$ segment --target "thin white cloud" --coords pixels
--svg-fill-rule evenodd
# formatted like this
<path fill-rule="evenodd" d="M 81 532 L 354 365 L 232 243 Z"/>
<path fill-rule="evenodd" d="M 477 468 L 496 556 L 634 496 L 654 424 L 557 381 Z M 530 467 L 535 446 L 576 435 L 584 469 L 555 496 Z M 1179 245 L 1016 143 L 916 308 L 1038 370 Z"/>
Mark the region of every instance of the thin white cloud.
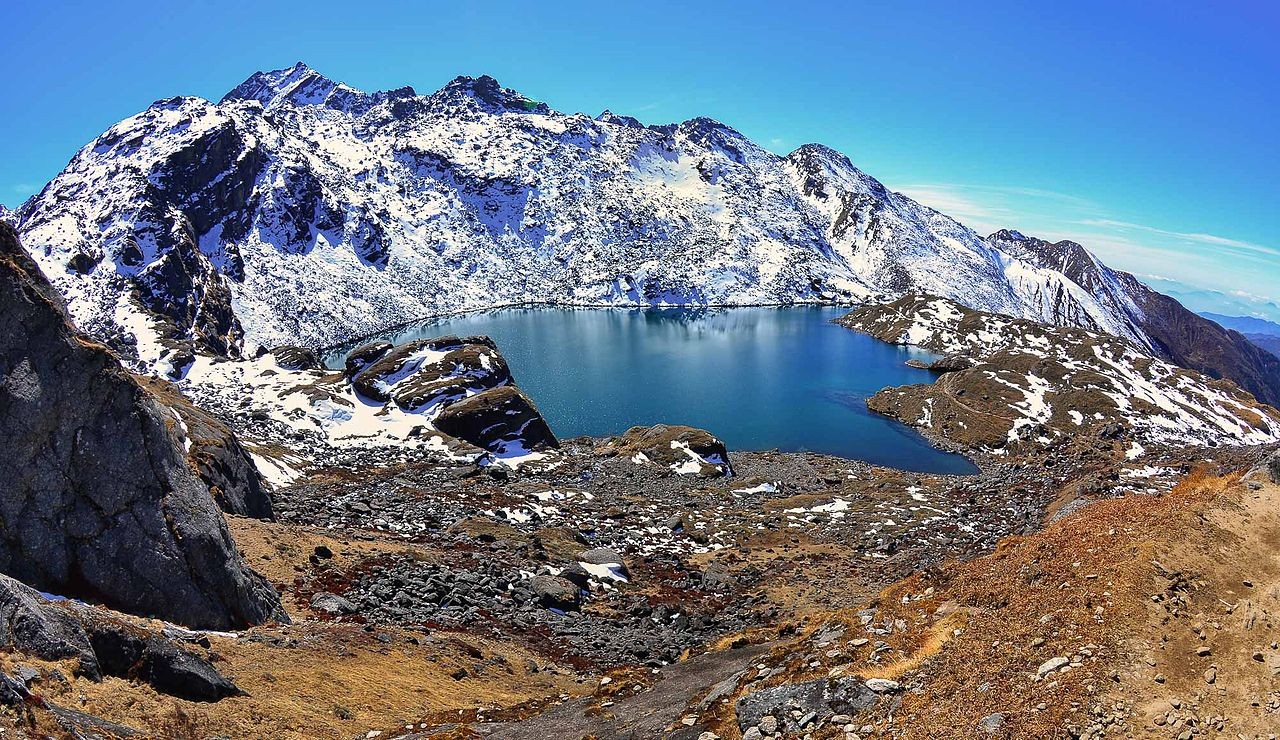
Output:
<path fill-rule="evenodd" d="M 1109 219 L 1089 219 L 1079 222 L 1083 225 L 1133 230 L 1165 237 L 1226 247 L 1239 250 L 1255 252 L 1271 256 L 1280 256 L 1280 250 L 1268 246 L 1231 238 L 1211 234 L 1192 232 L 1179 232 L 1146 225 Z"/>
<path fill-rule="evenodd" d="M 1195 291 L 1211 291 L 1224 300 L 1232 290 L 1249 294 L 1235 297 L 1240 303 L 1272 303 L 1266 295 L 1280 276 L 1280 251 L 1270 246 L 1215 234 L 1176 231 L 1114 218 L 1104 207 L 1085 198 L 1035 187 L 972 185 L 936 182 L 907 184 L 896 188 L 903 194 L 951 216 L 984 234 L 1000 228 L 1012 228 L 1053 241 L 1068 239 L 1084 245 L 1112 267 L 1184 285 Z"/>

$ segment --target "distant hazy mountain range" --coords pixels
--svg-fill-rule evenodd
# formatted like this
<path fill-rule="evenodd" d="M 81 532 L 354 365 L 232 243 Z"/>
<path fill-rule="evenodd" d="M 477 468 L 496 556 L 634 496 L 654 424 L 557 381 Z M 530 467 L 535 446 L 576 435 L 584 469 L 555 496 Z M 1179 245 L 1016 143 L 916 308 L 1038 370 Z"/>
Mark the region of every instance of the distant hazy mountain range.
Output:
<path fill-rule="evenodd" d="M 333 344 L 432 314 L 528 301 L 581 305 L 728 305 L 882 301 L 910 292 L 946 296 L 975 309 L 1115 334 L 1149 352 L 1216 377 L 1230 377 L 1267 402 L 1280 403 L 1280 360 L 1099 261 L 1080 244 L 1049 242 L 1008 230 L 984 237 L 947 216 L 886 188 L 833 149 L 811 143 L 781 157 L 707 117 L 652 127 L 624 115 L 562 114 L 487 77 L 460 77 L 428 96 L 407 87 L 366 94 L 299 65 L 253 75 L 217 103 L 187 96 L 163 100 L 112 127 L 77 153 L 62 173 L 14 213 L 6 213 L 83 328 L 144 363 L 179 375 L 192 352 L 237 356 L 256 346 Z"/>
<path fill-rule="evenodd" d="M 1238 316 L 1230 316 L 1208 312 L 1201 312 L 1201 315 L 1225 327 L 1239 332 L 1248 338 L 1252 343 L 1265 349 L 1274 355 L 1280 356 L 1280 324 L 1256 317 Z"/>

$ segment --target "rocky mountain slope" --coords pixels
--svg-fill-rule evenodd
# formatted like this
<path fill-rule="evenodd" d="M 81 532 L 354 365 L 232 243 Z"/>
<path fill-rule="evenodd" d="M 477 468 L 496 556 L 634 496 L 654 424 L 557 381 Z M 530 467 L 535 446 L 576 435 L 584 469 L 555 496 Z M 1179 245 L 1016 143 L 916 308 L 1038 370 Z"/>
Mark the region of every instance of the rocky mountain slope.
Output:
<path fill-rule="evenodd" d="M 1062 275 L 1066 280 L 1040 296 L 1059 312 L 1069 311 L 1073 302 L 1065 297 L 1073 290 L 1084 290 L 1106 308 L 1109 313 L 1138 328 L 1147 341 L 1143 349 L 1158 356 L 1215 378 L 1230 378 L 1264 402 L 1280 406 L 1280 363 L 1274 355 L 1262 351 L 1246 337 L 1187 309 L 1174 299 L 1150 289 L 1131 274 L 1108 268 L 1082 246 L 1072 241 L 1049 242 L 1008 229 L 989 235 L 988 241 L 1003 251 Z M 1096 331 L 1117 333 L 1106 326 L 1092 323 L 1084 315 L 1063 323 Z M 1034 291 L 1047 286 L 1033 282 L 1026 289 Z"/>
<path fill-rule="evenodd" d="M 1124 285 L 1078 282 L 1060 266 L 983 237 L 946 216 L 889 190 L 832 149 L 811 144 L 777 157 L 716 120 L 698 118 L 672 125 L 645 126 L 626 116 L 563 114 L 485 78 L 460 77 L 429 96 L 407 88 L 368 94 L 334 82 L 300 64 L 288 69 L 256 74 L 216 103 L 196 98 L 169 98 L 112 127 L 76 154 L 65 170 L 16 214 L 25 240 L 84 328 L 148 364 L 181 373 L 193 349 L 235 357 L 248 345 L 327 345 L 441 311 L 526 301 L 619 305 L 863 301 L 915 291 L 953 297 L 975 308 L 1111 332 L 1147 347 L 1155 345 Z"/>
<path fill-rule="evenodd" d="M 46 591 L 102 603 L 127 611 L 204 628 L 238 627 L 283 617 L 276 590 L 244 564 L 206 484 L 186 455 L 192 442 L 181 418 L 143 389 L 108 350 L 75 331 L 61 309 L 60 297 L 21 248 L 12 226 L 0 224 L 0 362 L 0 571 Z"/>
<path fill-rule="evenodd" d="M 947 355 L 932 366 L 945 373 L 935 384 L 884 389 L 868 400 L 869 407 L 921 428 L 934 436 L 1003 455 L 1018 447 L 1056 448 L 1103 438 L 1125 442 L 1124 454 L 1132 460 L 1141 457 L 1147 445 L 1197 446 L 1270 444 L 1280 441 L 1280 411 L 1259 402 L 1230 381 L 1215 379 L 1139 352 L 1133 345 L 1113 336 L 971 310 L 946 298 L 909 295 L 890 303 L 864 306 L 839 319 L 840 324 L 887 341 L 920 346 Z"/>

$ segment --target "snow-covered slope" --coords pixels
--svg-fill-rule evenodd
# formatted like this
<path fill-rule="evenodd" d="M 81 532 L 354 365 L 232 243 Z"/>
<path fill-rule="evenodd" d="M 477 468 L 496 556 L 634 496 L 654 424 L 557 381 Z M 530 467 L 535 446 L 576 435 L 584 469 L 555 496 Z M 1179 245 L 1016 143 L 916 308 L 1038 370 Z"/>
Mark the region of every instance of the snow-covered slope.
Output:
<path fill-rule="evenodd" d="M 1074 328 L 1065 328 L 969 309 L 953 301 L 935 296 L 908 295 L 890 303 L 860 306 L 837 323 L 893 343 L 917 345 L 947 355 L 934 366 L 946 372 L 937 383 L 885 389 L 871 399 L 869 407 L 951 440 L 1002 455 L 1009 446 L 1048 448 L 1095 437 L 1127 441 L 1126 456 L 1136 460 L 1149 445 L 1193 446 L 1273 444 L 1280 440 L 1280 410 L 1261 404 L 1232 382 L 1209 377 L 1140 352 L 1133 345 L 1106 334 Z"/>
<path fill-rule="evenodd" d="M 84 328 L 122 347 L 154 327 L 165 353 L 194 349 L 235 356 L 251 345 L 326 345 L 442 311 L 527 301 L 597 304 L 743 304 L 880 300 L 913 291 L 952 297 L 972 307 L 1055 323 L 1101 328 L 1149 347 L 1130 304 L 989 241 L 948 217 L 889 190 L 828 147 L 807 144 L 784 157 L 766 151 L 727 126 L 706 118 L 648 128 L 623 115 L 565 115 L 485 78 L 459 77 L 434 94 L 420 97 L 410 88 L 368 94 L 332 81 L 302 65 L 254 75 L 217 103 L 189 96 L 164 100 L 109 129 L 78 153 L 60 175 L 19 211 L 21 235 Z"/>

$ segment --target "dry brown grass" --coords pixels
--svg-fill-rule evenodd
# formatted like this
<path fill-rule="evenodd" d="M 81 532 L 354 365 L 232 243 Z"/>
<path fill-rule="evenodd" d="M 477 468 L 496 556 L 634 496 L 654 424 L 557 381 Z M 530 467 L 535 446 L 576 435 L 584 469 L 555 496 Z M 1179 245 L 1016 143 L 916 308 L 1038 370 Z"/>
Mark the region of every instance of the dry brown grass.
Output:
<path fill-rule="evenodd" d="M 894 647 L 889 661 L 869 662 L 864 652 L 845 665 L 810 669 L 803 654 L 790 648 L 775 651 L 770 662 L 788 667 L 773 683 L 837 675 L 892 678 L 910 686 L 892 716 L 880 716 L 881 726 L 892 725 L 900 737 L 980 737 L 977 722 L 989 714 L 1004 713 L 1010 737 L 1050 737 L 1062 734 L 1066 725 L 1088 726 L 1090 707 L 1119 701 L 1141 708 L 1130 720 L 1132 733 L 1154 730 L 1149 714 L 1175 697 L 1232 718 L 1228 724 L 1246 736 L 1280 724 L 1280 715 L 1267 713 L 1254 704 L 1279 687 L 1263 664 L 1253 658 L 1266 631 L 1240 639 L 1248 619 L 1239 614 L 1247 601 L 1254 625 L 1280 625 L 1280 558 L 1280 487 L 1249 490 L 1236 475 L 1219 476 L 1197 469 L 1165 497 L 1138 496 L 1097 502 L 1030 536 L 1006 538 L 990 556 L 914 575 L 883 590 L 875 601 L 878 622 L 901 619 L 908 627 L 881 638 Z M 1211 689 L 1204 682 L 1205 659 L 1195 657 L 1196 637 L 1189 626 L 1197 621 L 1221 626 L 1212 637 L 1215 657 L 1222 651 L 1217 682 Z M 1094 654 L 1073 670 L 1036 681 L 1036 668 L 1051 657 L 1079 655 L 1085 647 Z M 1180 608 L 1164 596 L 1172 580 L 1153 565 L 1187 575 L 1193 586 Z M 809 625 L 843 624 L 849 637 L 864 634 L 854 611 L 841 611 Z M 717 728 L 725 738 L 738 736 L 728 720 Z M 817 737 L 839 736 L 835 728 L 822 728 Z M 1152 680 L 1158 671 L 1167 683 Z"/>

